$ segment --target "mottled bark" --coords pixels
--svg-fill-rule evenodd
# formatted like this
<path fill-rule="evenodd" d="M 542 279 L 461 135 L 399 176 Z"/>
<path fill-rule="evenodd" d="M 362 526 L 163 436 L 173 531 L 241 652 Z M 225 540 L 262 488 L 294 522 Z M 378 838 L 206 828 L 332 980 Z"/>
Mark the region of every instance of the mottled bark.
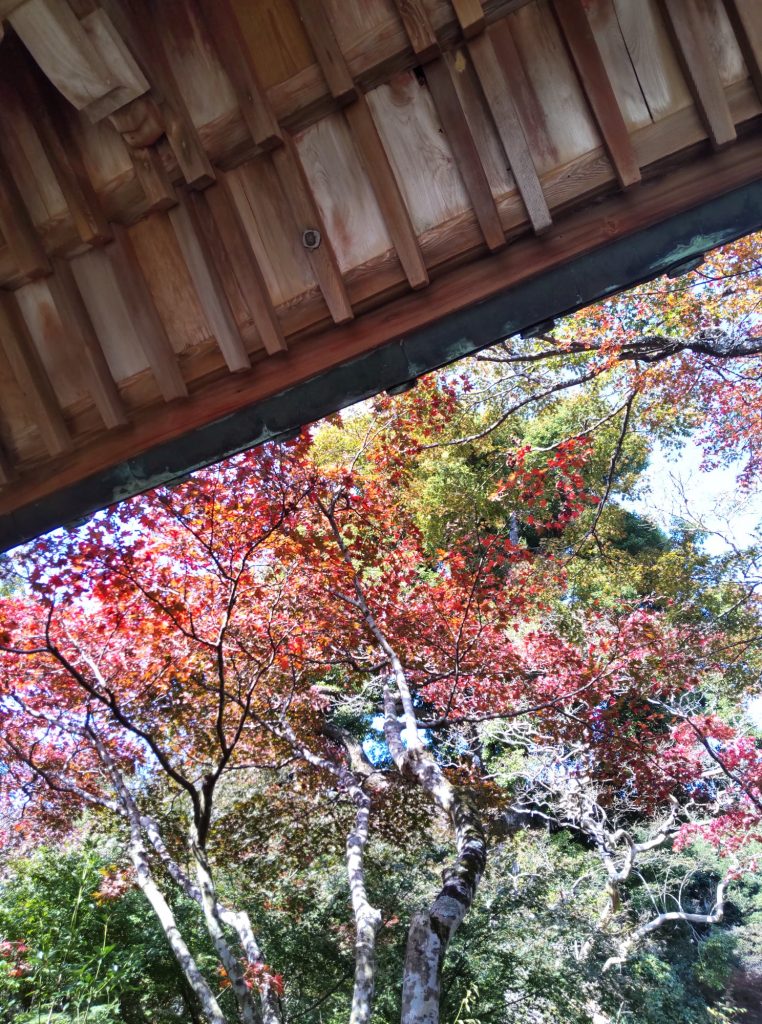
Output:
<path fill-rule="evenodd" d="M 202 899 L 201 890 L 188 876 L 168 851 L 155 821 L 144 814 L 140 819 L 141 826 L 168 873 L 188 897 L 201 905 Z M 247 960 L 253 964 L 264 964 L 264 958 L 254 934 L 248 914 L 243 911 L 236 911 L 226 907 L 217 900 L 216 911 L 220 921 L 236 933 Z M 264 1024 L 280 1024 L 281 1015 L 277 996 L 267 984 L 263 984 L 259 991 L 261 1018 Z"/>
<path fill-rule="evenodd" d="M 216 890 L 205 853 L 200 847 L 196 839 L 191 837 L 191 848 L 195 862 L 198 885 L 201 897 L 201 905 L 207 930 L 222 965 L 229 979 L 238 1007 L 242 1024 L 261 1024 L 261 1019 L 238 959 L 231 949 L 225 937 L 216 895 Z"/>
<path fill-rule="evenodd" d="M 119 802 L 129 823 L 130 835 L 128 853 L 135 869 L 138 884 L 152 908 L 188 984 L 197 998 L 209 1024 L 228 1024 L 212 991 L 197 965 L 178 928 L 172 911 L 153 877 L 142 836 L 141 816 L 134 799 L 123 779 L 122 775 L 96 729 L 91 725 L 88 731 L 96 746 L 99 756 L 110 776 Z"/>
<path fill-rule="evenodd" d="M 487 850 L 485 836 L 477 813 L 467 797 L 456 790 L 445 777 L 433 756 L 424 748 L 406 748 L 401 739 L 401 723 L 397 720 L 394 696 L 387 690 L 385 696 L 385 718 L 384 729 L 390 752 L 401 773 L 418 783 L 448 817 L 454 832 L 457 856 L 454 864 L 443 872 L 443 885 L 430 907 L 413 915 L 409 930 L 404 966 L 402 1002 L 402 1024 L 438 1024 L 441 989 L 441 972 L 449 942 L 471 906 L 486 863 Z"/>
<path fill-rule="evenodd" d="M 347 839 L 346 846 L 347 871 L 355 923 L 355 969 L 350 1024 L 368 1024 L 372 1013 L 375 984 L 375 953 L 376 937 L 381 921 L 381 914 L 369 901 L 365 884 L 364 855 L 369 833 L 370 799 L 363 789 L 354 772 L 317 754 L 302 743 L 286 721 L 282 721 L 278 726 L 268 726 L 276 735 L 288 741 L 295 752 L 309 763 L 334 775 L 342 788 L 351 798 L 356 808 L 355 824 Z M 340 740 L 345 746 L 351 764 L 354 758 L 361 762 L 366 761 L 339 730 L 334 727 L 332 738 Z M 370 772 L 363 770 L 362 775 L 366 778 L 373 772 L 369 763 L 362 768 L 370 767 Z"/>
<path fill-rule="evenodd" d="M 199 969 L 179 931 L 172 911 L 163 895 L 153 879 L 148 861 L 138 828 L 133 827 L 129 849 L 129 854 L 135 869 L 138 884 L 151 906 L 167 939 L 169 945 L 189 985 L 200 1004 L 204 1014 L 210 1024 L 228 1024 L 212 991 Z"/>

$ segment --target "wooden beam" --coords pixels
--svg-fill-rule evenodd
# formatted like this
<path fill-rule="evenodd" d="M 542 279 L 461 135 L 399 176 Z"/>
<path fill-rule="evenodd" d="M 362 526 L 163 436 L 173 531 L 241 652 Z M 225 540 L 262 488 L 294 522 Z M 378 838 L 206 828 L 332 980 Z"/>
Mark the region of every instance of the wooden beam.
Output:
<path fill-rule="evenodd" d="M 60 99 L 49 82 L 39 82 L 26 62 L 15 60 L 13 66 L 13 78 L 25 108 L 36 131 L 65 200 L 80 239 L 88 245 L 102 244 L 111 238 L 111 231 L 94 187 L 87 173 L 78 144 L 69 128 L 68 111 L 60 108 Z"/>
<path fill-rule="evenodd" d="M 157 149 L 150 147 L 127 147 L 139 184 L 148 203 L 147 212 L 168 209 L 177 203 L 177 195 Z"/>
<path fill-rule="evenodd" d="M 560 164 L 558 153 L 548 128 L 545 112 L 528 77 L 510 25 L 512 19 L 504 18 L 489 27 L 489 34 L 512 100 L 520 118 L 530 151 L 536 160 L 544 159 L 546 168 Z"/>
<path fill-rule="evenodd" d="M 282 134 L 268 97 L 260 82 L 250 51 L 244 42 L 240 27 L 229 0 L 197 0 L 223 67 L 231 80 L 242 115 L 255 144 L 266 151 L 282 144 Z"/>
<path fill-rule="evenodd" d="M 0 495 L 0 516 L 40 500 L 155 447 L 166 444 L 197 427 L 215 422 L 387 343 L 398 343 L 423 327 L 530 280 L 609 243 L 655 225 L 759 179 L 762 162 L 762 137 L 757 133 L 739 141 L 734 148 L 645 181 L 633 194 L 609 196 L 599 204 L 588 204 L 553 225 L 547 238 L 528 236 L 518 239 L 510 248 L 438 276 L 425 292 L 410 292 L 340 328 L 332 326 L 306 343 L 295 344 L 287 360 L 266 359 L 257 365 L 257 372 L 241 377 L 226 374 L 198 392 L 183 407 L 163 405 L 148 410 L 129 431 L 110 434 L 103 442 L 79 449 L 49 472 L 28 475 L 11 491 Z"/>
<path fill-rule="evenodd" d="M 71 437 L 63 417 L 56 395 L 22 314 L 13 295 L 0 291 L 0 342 L 19 386 L 27 401 L 32 418 L 50 455 L 55 456 L 65 453 L 71 446 Z"/>
<path fill-rule="evenodd" d="M 535 232 L 540 233 L 551 225 L 551 216 L 517 110 L 512 98 L 509 84 L 497 57 L 490 34 L 486 32 L 474 39 L 467 45 L 486 100 L 491 112 L 513 175 Z"/>
<path fill-rule="evenodd" d="M 206 198 L 220 234 L 229 252 L 244 297 L 249 307 L 253 322 L 259 334 L 266 352 L 271 355 L 286 351 L 286 341 L 256 256 L 236 207 L 238 202 L 245 202 L 245 196 L 232 192 L 229 177 L 224 175 L 221 184 L 209 189 Z"/>
<path fill-rule="evenodd" d="M 146 0 L 125 0 L 131 9 L 139 37 L 145 48 L 149 74 L 158 86 L 163 98 L 166 135 L 186 182 L 194 188 L 204 188 L 214 181 L 216 176 L 197 129 L 191 117 L 176 80 L 164 43 L 172 40 L 173 36 L 169 5 L 166 0 L 151 4 Z"/>
<path fill-rule="evenodd" d="M 762 99 L 762 4 L 757 0 L 724 0 L 726 9 L 751 77 L 761 101 Z"/>
<path fill-rule="evenodd" d="M 16 471 L 3 445 L 0 449 L 0 487 L 4 487 L 13 482 L 17 476 Z"/>
<path fill-rule="evenodd" d="M 332 95 L 340 103 L 348 103 L 359 95 L 323 4 L 321 0 L 295 0 L 299 15 Z"/>
<path fill-rule="evenodd" d="M 53 273 L 46 281 L 64 330 L 72 336 L 81 357 L 80 371 L 85 379 L 87 387 L 106 427 L 110 429 L 126 425 L 127 418 L 121 398 L 104 354 L 96 331 L 69 264 L 66 259 L 56 259 L 53 263 Z"/>
<path fill-rule="evenodd" d="M 93 102 L 101 99 L 118 87 L 120 83 L 92 44 L 84 28 L 65 0 L 27 0 L 8 17 L 14 29 L 45 74 L 76 109 L 81 110 Z"/>
<path fill-rule="evenodd" d="M 424 0 L 395 0 L 395 6 L 403 25 L 411 47 L 415 56 L 422 64 L 439 56 L 441 50 L 429 18 Z"/>
<path fill-rule="evenodd" d="M 713 60 L 711 49 L 695 0 L 661 0 L 661 6 L 672 34 L 688 83 L 714 148 L 720 148 L 736 140 L 736 131 L 720 77 Z"/>
<path fill-rule="evenodd" d="M 188 397 L 188 390 L 178 365 L 177 359 L 138 260 L 127 229 L 120 225 L 114 225 L 114 243 L 108 249 L 114 268 L 115 277 L 127 307 L 133 318 L 136 334 L 165 401 Z"/>
<path fill-rule="evenodd" d="M 365 97 L 361 94 L 356 102 L 346 107 L 345 114 L 364 166 L 373 188 L 383 217 L 408 280 L 412 288 L 420 288 L 428 284 L 429 278 L 411 219 Z"/>
<path fill-rule="evenodd" d="M 486 26 L 484 11 L 480 0 L 450 0 L 462 31 L 466 39 L 470 39 L 481 33 Z"/>
<path fill-rule="evenodd" d="M 235 372 L 246 370 L 252 366 L 232 310 L 227 299 L 216 257 L 209 238 L 215 227 L 212 217 L 205 217 L 201 207 L 206 205 L 203 193 L 182 196 L 180 204 L 170 211 L 169 216 L 184 259 L 195 287 L 199 302 L 230 371 Z"/>
<path fill-rule="evenodd" d="M 614 167 L 621 188 L 627 188 L 640 181 L 641 176 L 631 139 L 594 35 L 581 0 L 553 0 L 553 8 L 563 36 L 602 137 L 604 145 Z"/>
<path fill-rule="evenodd" d="M 131 52 L 106 13 L 102 8 L 96 7 L 81 18 L 81 23 L 91 43 L 118 82 L 117 88 L 105 96 L 90 103 L 83 111 L 90 121 L 95 123 L 147 93 L 150 88 L 149 84 Z"/>
<path fill-rule="evenodd" d="M 337 258 L 296 147 L 287 133 L 284 137 L 284 146 L 273 153 L 272 160 L 277 171 L 286 197 L 290 204 L 297 230 L 301 234 L 308 230 L 319 230 L 322 242 L 317 248 L 307 249 L 307 254 L 332 318 L 337 323 L 345 323 L 353 318 L 353 312 Z"/>
<path fill-rule="evenodd" d="M 4 237 L 20 272 L 25 278 L 32 279 L 44 276 L 50 272 L 50 265 L 39 237 L 36 231 L 13 178 L 4 160 L 1 148 L 2 140 L 0 137 L 0 231 Z"/>
<path fill-rule="evenodd" d="M 448 60 L 444 56 L 426 66 L 426 77 L 433 100 L 447 140 L 451 148 L 470 197 L 472 205 L 489 250 L 496 250 L 505 245 L 505 236 L 492 192 L 464 111 L 456 90 Z"/>
<path fill-rule="evenodd" d="M 0 0 L 0 21 L 10 17 L 11 14 L 27 0 Z"/>

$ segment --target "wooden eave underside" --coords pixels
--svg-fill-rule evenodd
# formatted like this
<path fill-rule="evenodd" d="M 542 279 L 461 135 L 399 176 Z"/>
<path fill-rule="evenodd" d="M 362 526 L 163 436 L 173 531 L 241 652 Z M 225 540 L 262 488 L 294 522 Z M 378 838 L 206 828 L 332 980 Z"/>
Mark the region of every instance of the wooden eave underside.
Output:
<path fill-rule="evenodd" d="M 762 4 L 753 0 L 161 0 L 0 0 L 4 37 L 0 43 L 0 516 L 9 514 L 174 439 L 615 239 L 762 177 Z"/>

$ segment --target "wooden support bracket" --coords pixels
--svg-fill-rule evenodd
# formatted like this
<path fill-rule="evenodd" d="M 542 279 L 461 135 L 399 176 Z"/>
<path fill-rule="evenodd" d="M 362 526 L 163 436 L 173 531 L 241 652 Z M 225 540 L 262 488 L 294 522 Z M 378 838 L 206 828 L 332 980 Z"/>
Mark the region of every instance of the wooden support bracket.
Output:
<path fill-rule="evenodd" d="M 214 235 L 214 223 L 208 211 L 203 192 L 183 196 L 179 205 L 170 211 L 169 217 L 202 308 L 229 370 L 235 372 L 250 369 L 251 363 L 232 310 L 227 299 L 218 265 L 219 246 Z"/>
<path fill-rule="evenodd" d="M 395 5 L 414 54 L 421 63 L 425 63 L 439 56 L 441 50 L 428 15 L 424 0 L 395 0 Z"/>
<path fill-rule="evenodd" d="M 408 280 L 412 288 L 421 288 L 428 284 L 429 278 L 410 216 L 376 126 L 365 96 L 361 95 L 356 102 L 346 108 L 345 114 L 367 174 L 375 193 L 383 217 Z"/>
<path fill-rule="evenodd" d="M 552 222 L 550 213 L 517 110 L 510 92 L 510 88 L 496 54 L 490 34 L 486 32 L 472 40 L 468 45 L 470 54 L 486 100 L 491 112 L 512 172 L 535 232 L 540 233 L 548 228 Z"/>
<path fill-rule="evenodd" d="M 493 251 L 503 247 L 506 241 L 496 204 L 472 134 L 452 77 L 452 72 L 446 56 L 426 66 L 426 77 L 436 110 L 469 194 L 472 205 L 488 248 Z"/>
<path fill-rule="evenodd" d="M 133 317 L 136 334 L 165 401 L 188 397 L 188 390 L 178 365 L 177 359 L 138 260 L 127 229 L 120 225 L 114 225 L 114 243 L 108 249 L 114 268 L 116 280 L 121 291 L 127 308 Z"/>
<path fill-rule="evenodd" d="M 358 91 L 349 70 L 345 59 L 332 28 L 327 13 L 321 0 L 296 0 L 299 15 L 332 95 L 340 103 L 348 103 L 357 98 Z"/>
<path fill-rule="evenodd" d="M 87 387 L 106 427 L 110 429 L 126 425 L 127 418 L 123 404 L 103 351 L 96 331 L 69 264 L 65 259 L 55 259 L 53 263 L 53 273 L 46 281 L 64 330 L 73 335 L 75 344 L 81 356 L 81 371 L 85 379 Z"/>
<path fill-rule="evenodd" d="M 245 202 L 245 197 L 233 189 L 228 176 L 223 176 L 220 183 L 207 191 L 206 198 L 220 234 L 230 254 L 232 263 L 243 295 L 249 307 L 253 322 L 260 336 L 266 352 L 271 355 L 286 351 L 286 341 L 257 259 L 237 209 L 237 202 Z"/>
<path fill-rule="evenodd" d="M 55 456 L 65 453 L 71 446 L 71 437 L 63 417 L 56 395 L 14 295 L 0 291 L 0 342 L 16 379 L 27 402 L 34 422 L 50 455 Z"/>
<path fill-rule="evenodd" d="M 42 277 L 50 273 L 49 261 L 16 185 L 0 149 L 0 231 L 4 237 L 20 273 L 26 278 L 31 279 Z"/>
<path fill-rule="evenodd" d="M 553 0 L 553 7 L 557 20 L 576 69 L 581 84 L 589 103 L 621 188 L 628 188 L 641 180 L 641 174 L 632 142 L 593 32 L 581 0 Z"/>
<path fill-rule="evenodd" d="M 695 0 L 661 0 L 661 6 L 672 34 L 692 94 L 713 146 L 718 149 L 727 145 L 736 139 L 736 130 L 721 80 L 713 59 L 709 42 Z"/>

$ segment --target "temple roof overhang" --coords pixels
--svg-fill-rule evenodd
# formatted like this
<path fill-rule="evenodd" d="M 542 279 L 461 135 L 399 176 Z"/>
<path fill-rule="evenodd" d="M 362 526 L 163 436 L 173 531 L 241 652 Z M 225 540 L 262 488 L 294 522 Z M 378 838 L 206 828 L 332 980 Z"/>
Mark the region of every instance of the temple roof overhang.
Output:
<path fill-rule="evenodd" d="M 310 420 L 642 279 L 689 265 L 695 255 L 762 225 L 762 6 L 755 0 L 102 0 L 0 0 L 0 476 L 0 543 L 4 547 Z"/>

